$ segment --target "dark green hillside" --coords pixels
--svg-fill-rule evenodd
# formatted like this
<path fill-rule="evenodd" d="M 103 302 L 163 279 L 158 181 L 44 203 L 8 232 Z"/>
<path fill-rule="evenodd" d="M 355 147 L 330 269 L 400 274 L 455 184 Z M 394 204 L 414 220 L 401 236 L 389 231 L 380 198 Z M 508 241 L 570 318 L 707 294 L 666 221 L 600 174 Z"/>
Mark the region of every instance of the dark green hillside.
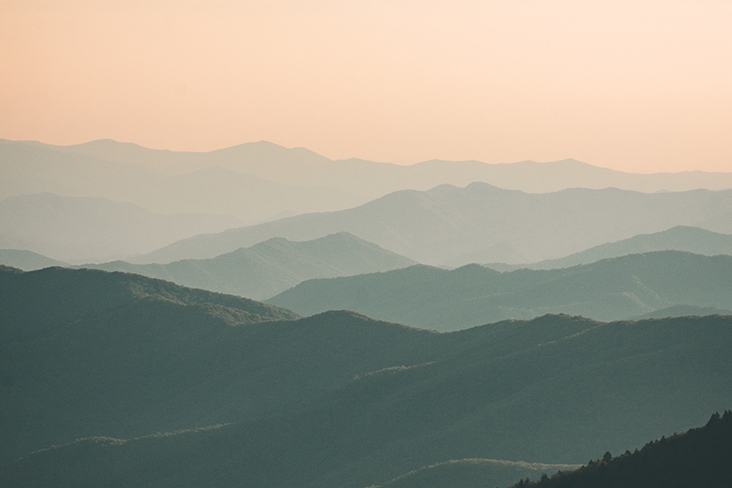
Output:
<path fill-rule="evenodd" d="M 186 286 L 260 299 L 268 298 L 308 279 L 344 276 L 383 271 L 407 267 L 417 263 L 413 260 L 400 256 L 345 232 L 341 232 L 318 239 L 304 242 L 293 242 L 283 238 L 273 238 L 261 243 L 210 259 L 177 261 L 169 264 L 151 264 L 137 265 L 119 261 L 95 265 L 85 265 L 82 267 L 114 271 L 124 271 L 167 280 Z"/>
<path fill-rule="evenodd" d="M 618 452 L 643 446 L 644 440 L 699 424 L 707 414 L 732 403 L 732 364 L 727 353 L 732 345 L 732 318 L 719 316 L 605 323 L 565 316 L 547 316 L 529 322 L 511 321 L 434 337 L 471 339 L 469 345 L 424 363 L 403 361 L 404 367 L 392 367 L 351 379 L 311 402 L 307 408 L 205 430 L 129 440 L 91 439 L 32 454 L 0 471 L 0 479 L 20 481 L 16 486 L 153 486 L 362 487 L 383 484 L 403 474 L 454 459 L 505 459 L 549 463 L 575 463 L 600 457 L 606 451 Z"/>
<path fill-rule="evenodd" d="M 648 443 L 639 451 L 625 453 L 615 458 L 609 453 L 603 457 L 578 470 L 562 473 L 540 482 L 515 484 L 513 488 L 525 487 L 540 488 L 675 488 L 698 487 L 725 487 L 732 486 L 732 471 L 730 463 L 732 459 L 732 411 L 725 411 L 723 417 L 715 413 L 705 426 Z"/>
<path fill-rule="evenodd" d="M 472 336 L 448 336 L 377 321 L 349 312 L 332 312 L 300 320 L 290 311 L 238 297 L 185 288 L 174 284 L 131 274 L 52 268 L 26 273 L 10 268 L 0 268 L 0 437 L 0 465 L 30 451 L 92 435 L 131 437 L 232 421 L 291 409 L 353 376 L 386 367 L 428 362 L 472 341 Z"/>
<path fill-rule="evenodd" d="M 307 315 L 330 309 L 350 309 L 379 319 L 443 330 L 454 330 L 509 318 L 527 319 L 549 313 L 563 313 L 586 316 L 599 320 L 618 320 L 677 305 L 732 309 L 732 256 L 703 256 L 674 251 L 665 251 L 624 256 L 570 268 L 554 270 L 520 270 L 503 273 L 476 265 L 450 270 L 419 266 L 382 273 L 340 278 L 307 281 L 267 301 Z"/>

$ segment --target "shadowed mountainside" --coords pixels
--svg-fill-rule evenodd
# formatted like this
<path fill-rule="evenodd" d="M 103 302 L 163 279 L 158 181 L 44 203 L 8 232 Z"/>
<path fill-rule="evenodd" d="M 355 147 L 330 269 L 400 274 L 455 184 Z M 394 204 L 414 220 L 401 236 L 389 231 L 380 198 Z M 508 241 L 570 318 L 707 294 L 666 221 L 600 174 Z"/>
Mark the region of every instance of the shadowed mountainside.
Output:
<path fill-rule="evenodd" d="M 139 258 L 135 262 L 168 262 L 184 259 L 212 257 L 274 237 L 282 237 L 292 240 L 309 240 L 344 231 L 419 262 L 438 265 L 459 265 L 478 262 L 528 262 L 560 257 L 608 242 L 631 237 L 643 233 L 662 231 L 676 225 L 694 225 L 716 230 L 710 223 L 732 211 L 732 190 L 715 192 L 704 190 L 674 193 L 647 194 L 613 189 L 601 190 L 573 189 L 547 194 L 531 194 L 500 189 L 483 183 L 473 183 L 464 188 L 443 185 L 424 192 L 409 190 L 396 192 L 356 208 L 334 212 L 302 215 L 257 225 L 186 239 Z"/>
<path fill-rule="evenodd" d="M 350 309 L 379 319 L 443 330 L 454 330 L 510 318 L 527 319 L 549 313 L 565 313 L 589 317 L 600 320 L 616 320 L 644 314 L 676 305 L 732 309 L 732 257 L 727 255 L 709 257 L 675 251 L 664 251 L 631 255 L 599 261 L 591 264 L 556 270 L 520 270 L 503 273 L 476 265 L 469 265 L 451 271 L 421 265 L 389 272 L 330 279 L 309 280 L 268 300 L 268 302 L 308 315 L 331 309 Z"/>
<path fill-rule="evenodd" d="M 609 453 L 603 458 L 577 470 L 558 474 L 548 479 L 543 479 L 539 482 L 514 484 L 512 488 L 527 487 L 550 488 L 663 488 L 717 486 L 732 486 L 732 473 L 729 468 L 729 461 L 732 457 L 732 412 L 725 411 L 723 417 L 715 413 L 705 426 L 647 443 L 642 450 L 631 453 L 626 450 L 625 454 L 614 458 Z"/>
<path fill-rule="evenodd" d="M 0 248 L 23 249 L 64 261 L 91 259 L 107 259 L 146 252 L 188 236 L 205 232 L 216 232 L 239 225 L 240 221 L 232 217 L 188 214 L 160 215 L 128 203 L 115 203 L 105 198 L 63 197 L 48 193 L 10 197 L 0 201 Z"/>
<path fill-rule="evenodd" d="M 512 459 L 564 464 L 642 446 L 646 439 L 698 425 L 708 413 L 731 403 L 729 348 L 732 344 L 732 318 L 720 316 L 606 323 L 565 316 L 547 316 L 530 321 L 508 321 L 450 334 L 439 334 L 375 322 L 366 325 L 381 347 L 391 347 L 395 340 L 379 337 L 385 331 L 410 336 L 400 350 L 413 356 L 392 359 L 395 366 L 343 380 L 295 409 L 209 428 L 126 440 L 94 437 L 28 455 L 23 460 L 0 468 L 0 480 L 23 480 L 18 486 L 35 486 L 50 478 L 58 486 L 207 486 L 284 486 L 361 488 L 385 483 L 402 474 L 454 459 Z M 332 314 L 331 336 L 320 335 L 322 358 L 342 350 L 345 343 L 332 335 L 335 330 L 353 330 L 353 325 Z M 451 346 L 452 351 L 434 355 L 426 363 L 417 351 L 423 347 L 414 337 L 422 337 Z M 274 323 L 232 328 L 236 330 L 277 328 Z M 280 367 L 297 362 L 291 350 Z M 284 334 L 279 336 L 278 347 L 293 342 Z M 313 378 L 323 370 L 310 370 Z M 299 322 L 288 322 L 291 331 Z"/>
<path fill-rule="evenodd" d="M 518 269 L 556 269 L 591 263 L 604 259 L 647 252 L 671 250 L 690 252 L 696 254 L 712 256 L 723 254 L 732 255 L 732 235 L 722 234 L 699 228 L 682 226 L 677 226 L 658 233 L 638 235 L 621 241 L 603 244 L 562 258 L 543 261 L 537 263 L 512 265 L 500 263 L 489 263 L 483 265 L 499 271 L 512 271 Z"/>
<path fill-rule="evenodd" d="M 181 285 L 260 299 L 265 299 L 294 286 L 307 279 L 346 276 L 404 268 L 417 263 L 344 232 L 305 242 L 294 242 L 281 238 L 273 238 L 261 243 L 210 259 L 202 260 L 186 260 L 165 264 L 136 265 L 121 261 L 99 264 L 84 264 L 84 268 L 130 272 L 171 281 Z"/>
<path fill-rule="evenodd" d="M 305 319 L 283 309 L 242 298 L 183 287 L 167 282 L 125 273 L 52 268 L 26 273 L 3 266 L 0 270 L 0 400 L 0 464 L 37 449 L 92 435 L 129 437 L 251 418 L 293 408 L 352 376 L 391 366 L 428 362 L 470 342 L 470 335 L 450 336 L 376 321 L 350 312 L 332 312 Z"/>

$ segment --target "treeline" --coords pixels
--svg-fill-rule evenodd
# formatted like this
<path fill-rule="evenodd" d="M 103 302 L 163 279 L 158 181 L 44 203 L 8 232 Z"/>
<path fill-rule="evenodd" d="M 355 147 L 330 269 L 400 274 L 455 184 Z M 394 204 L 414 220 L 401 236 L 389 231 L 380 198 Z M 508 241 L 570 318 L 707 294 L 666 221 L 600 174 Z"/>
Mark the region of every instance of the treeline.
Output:
<path fill-rule="evenodd" d="M 600 459 L 590 461 L 586 466 L 571 472 L 559 472 L 551 477 L 545 475 L 538 481 L 521 480 L 511 488 L 641 488 L 668 488 L 698 486 L 732 486 L 732 472 L 730 468 L 732 460 L 732 411 L 725 411 L 721 417 L 717 412 L 713 415 L 705 426 L 648 443 L 643 448 L 632 453 L 628 451 L 615 458 L 608 452 Z"/>

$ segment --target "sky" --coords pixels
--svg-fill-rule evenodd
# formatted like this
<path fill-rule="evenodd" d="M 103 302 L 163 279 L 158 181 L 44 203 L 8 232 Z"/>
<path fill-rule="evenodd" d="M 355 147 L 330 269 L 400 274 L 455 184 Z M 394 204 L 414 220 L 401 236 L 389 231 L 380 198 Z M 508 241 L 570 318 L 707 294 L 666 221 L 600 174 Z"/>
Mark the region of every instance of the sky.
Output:
<path fill-rule="evenodd" d="M 640 173 L 693 170 L 732 171 L 732 8 L 730 0 L 514 0 L 508 1 L 350 0 L 206 0 L 0 0 L 0 138 L 66 145 L 107 138 L 160 149 L 206 151 L 263 139 L 289 147 L 305 147 L 335 160 L 352 157 L 403 164 L 435 159 L 507 163 L 524 160 L 549 161 L 572 158 L 599 166 Z"/>

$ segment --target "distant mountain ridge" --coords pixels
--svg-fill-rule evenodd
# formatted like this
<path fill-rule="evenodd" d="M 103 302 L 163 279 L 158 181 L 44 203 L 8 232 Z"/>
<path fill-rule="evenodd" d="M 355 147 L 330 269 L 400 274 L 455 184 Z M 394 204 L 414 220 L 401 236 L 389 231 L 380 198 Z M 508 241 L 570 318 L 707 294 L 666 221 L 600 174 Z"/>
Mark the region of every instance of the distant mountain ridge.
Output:
<path fill-rule="evenodd" d="M 169 264 L 157 264 L 137 265 L 121 261 L 98 264 L 86 264 L 80 267 L 110 271 L 124 271 L 167 280 L 185 286 L 238 295 L 256 299 L 268 298 L 308 279 L 346 276 L 404 268 L 417 263 L 413 260 L 400 256 L 345 232 L 341 232 L 310 241 L 294 242 L 281 238 L 275 238 L 210 259 L 177 261 Z"/>
<path fill-rule="evenodd" d="M 644 314 L 676 305 L 692 305 L 697 310 L 709 307 L 725 310 L 732 310 L 732 256 L 724 255 L 709 257 L 674 251 L 662 251 L 607 259 L 590 264 L 555 270 L 520 270 L 503 273 L 474 264 L 453 270 L 447 270 L 425 266 L 415 266 L 401 270 L 350 277 L 307 281 L 268 300 L 268 302 L 308 315 L 331 309 L 349 309 L 380 319 L 445 331 L 459 329 L 507 319 L 529 319 L 549 313 L 580 315 L 598 320 L 617 320 Z M 669 310 L 668 315 L 678 315 Z"/>
<path fill-rule="evenodd" d="M 284 237 L 291 240 L 309 240 L 333 233 L 345 231 L 392 251 L 425 264 L 455 266 L 478 262 L 522 263 L 562 257 L 601 244 L 631 237 L 643 233 L 662 231 L 677 225 L 691 225 L 721 232 L 732 224 L 727 215 L 732 215 L 732 190 L 714 192 L 706 190 L 650 194 L 613 189 L 600 190 L 570 189 L 554 193 L 532 194 L 498 188 L 482 183 L 473 183 L 464 188 L 444 185 L 425 191 L 406 190 L 395 192 L 356 208 L 333 212 L 302 215 L 210 235 L 202 235 L 180 241 L 138 258 L 135 262 L 170 262 L 175 260 L 212 257 L 274 237 Z"/>
<path fill-rule="evenodd" d="M 295 186 L 320 186 L 346 189 L 373 198 L 402 189 L 426 190 L 441 184 L 464 186 L 477 181 L 504 188 L 540 193 L 578 187 L 600 189 L 611 187 L 646 192 L 691 190 L 701 188 L 718 190 L 732 187 L 732 173 L 708 173 L 697 171 L 677 173 L 639 174 L 627 173 L 594 166 L 572 159 L 543 163 L 526 161 L 498 164 L 488 164 L 477 161 L 448 161 L 434 159 L 410 165 L 400 165 L 376 162 L 355 158 L 332 160 L 305 148 L 287 148 L 267 141 L 251 142 L 207 152 L 182 152 L 150 149 L 131 143 L 122 143 L 111 140 L 99 140 L 73 146 L 44 146 L 56 150 L 99 158 L 116 163 L 137 163 L 154 170 L 172 174 L 180 174 L 215 166 L 240 173 L 247 173 L 283 184 Z"/>
<path fill-rule="evenodd" d="M 407 189 L 426 190 L 442 184 L 465 186 L 474 182 L 484 182 L 498 187 L 536 193 L 552 192 L 577 187 L 600 189 L 612 187 L 645 192 L 732 188 L 732 173 L 714 173 L 694 172 L 649 175 L 625 173 L 596 167 L 571 159 L 547 163 L 523 162 L 504 164 L 487 164 L 476 161 L 447 161 L 433 160 L 407 166 L 353 159 L 334 161 L 303 148 L 287 148 L 264 141 L 249 143 L 203 153 L 154 150 L 130 143 L 102 140 L 71 146 L 55 146 L 33 142 L 0 140 L 0 197 L 49 192 L 67 196 L 101 196 L 115 200 L 130 202 L 157 213 L 187 213 L 232 214 L 248 225 L 287 215 L 338 210 L 357 206 L 395 191 Z"/>
<path fill-rule="evenodd" d="M 667 230 L 651 234 L 642 234 L 620 241 L 603 244 L 562 258 L 543 261 L 535 263 L 510 265 L 501 263 L 486 263 L 485 266 L 501 271 L 510 271 L 523 268 L 532 269 L 556 269 L 591 263 L 604 259 L 626 255 L 657 251 L 672 250 L 690 252 L 696 254 L 711 256 L 723 254 L 732 255 L 732 234 L 722 234 L 699 228 L 684 226 L 677 226 Z"/>

